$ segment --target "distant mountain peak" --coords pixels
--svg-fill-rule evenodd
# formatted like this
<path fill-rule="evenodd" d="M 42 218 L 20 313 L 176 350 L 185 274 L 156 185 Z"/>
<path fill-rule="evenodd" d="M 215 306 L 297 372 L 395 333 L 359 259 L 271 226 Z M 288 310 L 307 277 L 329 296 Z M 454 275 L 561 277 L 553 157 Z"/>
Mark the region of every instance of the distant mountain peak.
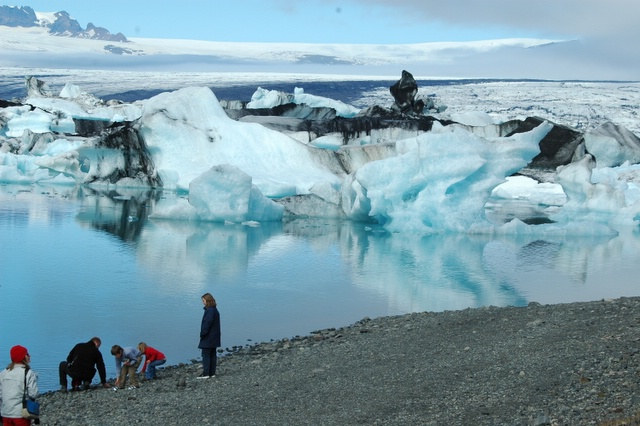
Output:
<path fill-rule="evenodd" d="M 4 6 L 0 6 L 0 25 L 13 27 L 20 26 L 26 27 L 35 26 L 37 21 L 36 15 L 34 10 L 28 6 L 22 7 Z"/>
<path fill-rule="evenodd" d="M 0 6 L 0 25 L 12 27 L 44 27 L 48 29 L 49 33 L 56 36 L 60 36 L 111 41 L 118 42 L 128 42 L 127 38 L 121 33 L 113 34 L 107 29 L 102 27 L 98 27 L 91 23 L 88 24 L 86 29 L 82 28 L 78 21 L 74 19 L 65 11 L 56 12 L 51 15 L 38 13 L 28 6 L 16 7 L 18 6 Z"/>

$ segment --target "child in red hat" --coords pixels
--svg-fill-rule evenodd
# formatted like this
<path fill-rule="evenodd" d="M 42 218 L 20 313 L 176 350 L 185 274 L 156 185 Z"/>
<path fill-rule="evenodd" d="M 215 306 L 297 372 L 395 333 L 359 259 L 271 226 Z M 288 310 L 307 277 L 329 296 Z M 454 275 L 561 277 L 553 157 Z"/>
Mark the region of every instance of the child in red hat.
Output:
<path fill-rule="evenodd" d="M 6 369 L 0 372 L 0 398 L 2 402 L 0 409 L 0 413 L 3 419 L 3 426 L 30 426 L 31 420 L 22 417 L 23 400 L 23 396 L 34 398 L 38 395 L 37 376 L 29 367 L 30 357 L 28 350 L 23 346 L 17 345 L 10 348 L 10 354 L 11 362 Z"/>

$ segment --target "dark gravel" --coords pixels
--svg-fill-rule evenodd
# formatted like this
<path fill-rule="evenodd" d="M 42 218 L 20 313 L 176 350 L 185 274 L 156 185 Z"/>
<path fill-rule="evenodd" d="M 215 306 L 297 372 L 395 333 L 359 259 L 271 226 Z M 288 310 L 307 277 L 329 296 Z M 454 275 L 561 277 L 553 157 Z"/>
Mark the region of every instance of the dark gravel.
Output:
<path fill-rule="evenodd" d="M 363 320 L 349 327 L 317 331 L 308 336 L 247 347 L 220 359 L 217 378 L 195 380 L 200 371 L 199 364 L 172 366 L 159 371 L 159 379 L 142 383 L 140 389 L 115 391 L 104 389 L 65 393 L 55 392 L 42 395 L 42 424 L 53 425 L 284 425 L 418 425 L 640 425 L 640 298 L 624 298 L 610 301 L 500 308 L 493 307 L 436 313 L 423 313 Z"/>

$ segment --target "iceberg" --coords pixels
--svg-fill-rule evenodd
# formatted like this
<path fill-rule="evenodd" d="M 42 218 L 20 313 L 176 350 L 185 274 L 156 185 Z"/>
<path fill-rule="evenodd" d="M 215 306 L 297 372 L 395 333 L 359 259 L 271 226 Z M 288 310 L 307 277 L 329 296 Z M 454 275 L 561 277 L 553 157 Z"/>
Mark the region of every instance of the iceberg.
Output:
<path fill-rule="evenodd" d="M 251 223 L 290 220 L 300 217 L 327 217 L 379 224 L 391 232 L 418 233 L 461 232 L 465 233 L 614 232 L 621 227 L 636 226 L 640 213 L 639 173 L 640 145 L 633 133 L 613 123 L 583 134 L 540 118 L 499 122 L 479 112 L 457 113 L 449 117 L 411 113 L 378 107 L 364 111 L 298 90 L 292 95 L 258 89 L 247 107 L 271 108 L 283 102 L 303 102 L 310 108 L 336 108 L 336 117 L 287 117 L 287 131 L 278 131 L 268 125 L 234 119 L 208 87 L 187 87 L 131 103 L 103 102 L 68 83 L 57 96 L 46 92 L 31 93 L 22 103 L 0 108 L 0 182 L 78 185 L 118 192 L 130 188 L 156 188 L 181 194 L 177 205 L 169 206 L 157 199 L 149 204 L 150 217 L 180 220 Z M 528 203 L 528 209 L 508 211 L 514 203 Z M 299 138 L 300 128 L 306 128 L 306 138 Z"/>
<path fill-rule="evenodd" d="M 266 108 L 273 108 L 277 106 L 292 103 L 300 105 L 303 104 L 311 107 L 320 108 L 322 107 L 335 109 L 337 116 L 349 118 L 357 115 L 360 111 L 360 109 L 339 101 L 320 96 L 305 93 L 303 88 L 296 87 L 292 95 L 281 91 L 273 90 L 269 90 L 259 87 L 252 96 L 251 101 L 247 104 L 247 108 L 251 109 Z"/>
<path fill-rule="evenodd" d="M 217 222 L 223 221 L 243 223 L 253 221 L 273 221 L 282 220 L 284 207 L 265 197 L 252 183 L 251 177 L 234 166 L 222 165 L 212 167 L 209 171 L 202 174 L 190 182 L 189 189 L 189 204 L 196 208 L 197 216 L 202 220 Z"/>

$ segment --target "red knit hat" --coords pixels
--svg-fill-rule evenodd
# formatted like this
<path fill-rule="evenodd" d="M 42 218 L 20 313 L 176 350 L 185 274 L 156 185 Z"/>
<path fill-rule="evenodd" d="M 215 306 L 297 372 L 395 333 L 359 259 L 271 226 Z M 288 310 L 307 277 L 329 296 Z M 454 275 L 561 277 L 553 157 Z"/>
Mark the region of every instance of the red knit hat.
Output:
<path fill-rule="evenodd" d="M 26 357 L 28 354 L 28 350 L 24 347 L 19 345 L 15 345 L 17 346 L 13 346 L 10 350 L 10 353 L 11 361 L 15 363 L 19 363 L 23 361 Z"/>

